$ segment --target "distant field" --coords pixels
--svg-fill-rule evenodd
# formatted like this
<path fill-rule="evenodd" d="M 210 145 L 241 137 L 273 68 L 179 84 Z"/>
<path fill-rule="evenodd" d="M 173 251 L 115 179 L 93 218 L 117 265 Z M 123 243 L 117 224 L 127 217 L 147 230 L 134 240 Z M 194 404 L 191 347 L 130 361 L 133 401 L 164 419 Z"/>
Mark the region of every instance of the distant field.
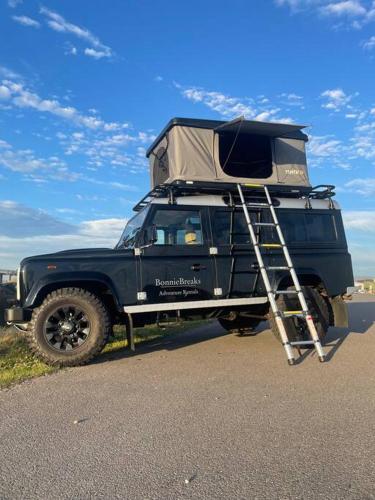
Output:
<path fill-rule="evenodd" d="M 25 380 L 47 374 L 60 370 L 57 368 L 48 366 L 34 357 L 28 347 L 23 335 L 12 328 L 0 328 L 0 389 Z M 199 325 L 204 321 L 193 321 L 179 324 L 173 323 L 163 328 L 153 325 L 147 327 L 135 329 L 135 342 L 140 343 L 176 333 L 180 333 Z M 126 348 L 127 344 L 125 337 L 125 328 L 117 325 L 114 329 L 114 334 L 110 341 L 98 358 L 111 354 L 116 353 Z"/>

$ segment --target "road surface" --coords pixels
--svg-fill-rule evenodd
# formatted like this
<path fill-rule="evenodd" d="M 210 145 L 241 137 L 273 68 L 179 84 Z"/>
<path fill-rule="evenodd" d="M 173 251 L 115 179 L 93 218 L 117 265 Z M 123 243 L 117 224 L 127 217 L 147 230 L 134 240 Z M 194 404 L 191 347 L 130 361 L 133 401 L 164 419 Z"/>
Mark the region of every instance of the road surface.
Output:
<path fill-rule="evenodd" d="M 106 498 L 149 499 L 342 499 L 375 499 L 375 298 L 357 295 L 350 305 L 351 329 L 330 329 L 327 348 L 328 362 L 321 365 L 313 354 L 307 353 L 296 367 L 288 366 L 282 349 L 264 323 L 259 329 L 259 335 L 242 337 L 225 334 L 217 323 L 143 346 L 132 356 L 124 353 L 81 368 L 72 369 L 25 383 L 0 393 L 0 499 Z"/>

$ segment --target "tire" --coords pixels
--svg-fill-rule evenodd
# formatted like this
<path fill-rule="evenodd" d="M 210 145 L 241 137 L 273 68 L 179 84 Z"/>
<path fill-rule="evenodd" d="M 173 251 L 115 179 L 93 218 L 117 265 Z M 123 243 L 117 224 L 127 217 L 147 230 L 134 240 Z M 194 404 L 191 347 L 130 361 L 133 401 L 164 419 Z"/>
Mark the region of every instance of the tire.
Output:
<path fill-rule="evenodd" d="M 219 323 L 225 330 L 238 333 L 242 333 L 247 330 L 254 330 L 261 320 L 259 319 L 242 316 L 238 316 L 233 320 L 225 318 L 218 318 Z"/>
<path fill-rule="evenodd" d="M 63 288 L 49 293 L 39 307 L 34 309 L 27 333 L 28 342 L 33 353 L 41 360 L 49 365 L 62 367 L 83 365 L 88 362 L 104 348 L 112 329 L 109 313 L 101 300 L 95 295 L 85 289 L 75 288 Z"/>
<path fill-rule="evenodd" d="M 306 299 L 307 305 L 312 316 L 320 340 L 323 341 L 329 328 L 329 310 L 326 302 L 316 289 L 307 286 L 301 288 Z M 289 341 L 311 340 L 305 321 L 300 318 L 293 317 L 284 319 L 284 323 Z M 279 295 L 276 301 L 280 311 L 295 310 L 300 310 L 301 306 L 296 295 Z M 281 342 L 280 334 L 277 327 L 274 315 L 270 313 L 270 325 L 273 333 L 277 339 Z M 288 287 L 287 290 L 294 290 L 296 287 Z"/>

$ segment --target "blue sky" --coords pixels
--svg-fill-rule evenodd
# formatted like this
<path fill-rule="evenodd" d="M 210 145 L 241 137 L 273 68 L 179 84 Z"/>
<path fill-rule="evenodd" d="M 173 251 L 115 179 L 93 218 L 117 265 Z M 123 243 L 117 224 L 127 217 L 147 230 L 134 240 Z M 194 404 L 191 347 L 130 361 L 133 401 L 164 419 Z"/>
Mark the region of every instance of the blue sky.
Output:
<path fill-rule="evenodd" d="M 149 173 L 144 153 L 153 138 L 172 116 L 231 119 L 239 115 L 265 121 L 292 121 L 308 125 L 310 178 L 313 184 L 335 183 L 344 215 L 349 243 L 357 275 L 375 276 L 375 0 L 234 0 L 230 2 L 215 0 L 181 2 L 128 0 L 63 1 L 0 0 L 0 248 L 0 268 L 14 268 L 23 256 L 66 248 L 111 245 L 117 240 L 134 203 L 149 189 Z"/>

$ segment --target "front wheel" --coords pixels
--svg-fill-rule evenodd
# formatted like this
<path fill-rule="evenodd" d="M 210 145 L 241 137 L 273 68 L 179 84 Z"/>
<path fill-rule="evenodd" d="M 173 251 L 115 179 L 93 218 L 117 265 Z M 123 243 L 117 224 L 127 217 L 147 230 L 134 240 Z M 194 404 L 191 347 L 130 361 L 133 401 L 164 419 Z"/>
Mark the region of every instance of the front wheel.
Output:
<path fill-rule="evenodd" d="M 325 337 L 329 327 L 329 310 L 326 302 L 316 289 L 311 287 L 306 286 L 301 288 L 305 297 L 309 311 L 312 317 L 320 340 L 322 341 Z M 283 319 L 289 342 L 311 340 L 306 322 L 303 318 L 293 317 Z M 279 295 L 276 301 L 280 311 L 298 310 L 302 308 L 296 295 Z M 277 327 L 274 315 L 270 313 L 270 324 L 273 334 L 281 342 L 280 333 Z M 295 287 L 289 287 L 288 290 L 295 290 Z"/>
<path fill-rule="evenodd" d="M 111 323 L 109 313 L 100 299 L 95 295 L 86 290 L 78 288 L 62 288 L 47 295 L 43 302 L 38 308 L 34 309 L 27 333 L 29 345 L 36 356 L 47 364 L 55 366 L 78 366 L 86 363 L 102 350 L 107 341 L 111 331 Z"/>

